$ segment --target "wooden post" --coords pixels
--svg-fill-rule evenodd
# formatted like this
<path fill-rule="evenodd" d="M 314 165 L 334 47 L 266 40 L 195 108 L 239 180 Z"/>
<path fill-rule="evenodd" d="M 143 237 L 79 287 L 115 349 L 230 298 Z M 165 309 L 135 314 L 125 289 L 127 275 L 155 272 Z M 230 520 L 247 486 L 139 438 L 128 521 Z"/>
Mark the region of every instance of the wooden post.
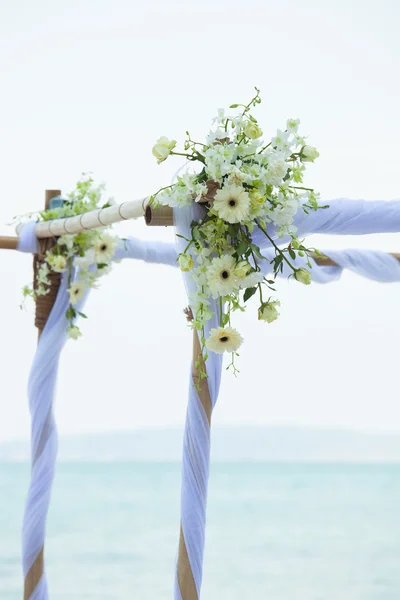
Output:
<path fill-rule="evenodd" d="M 49 277 L 51 281 L 51 292 L 45 296 L 38 297 L 36 308 L 36 318 L 35 323 L 38 328 L 39 339 L 55 301 L 60 283 L 60 276 L 56 273 L 51 273 Z M 31 597 L 44 572 L 44 549 L 43 546 L 26 577 L 24 583 L 24 600 L 29 600 Z M 52 247 L 55 242 L 54 238 L 48 238 L 39 241 L 39 245 L 40 249 L 39 254 L 34 256 L 34 278 L 40 263 L 44 258 L 48 249 Z M 49 208 L 51 199 L 56 196 L 61 195 L 61 190 L 46 190 L 45 195 L 45 210 Z"/>
<path fill-rule="evenodd" d="M 180 531 L 177 572 L 178 574 L 178 581 L 181 594 L 182 600 L 198 600 L 196 588 L 192 572 L 189 561 L 182 528 L 181 526 Z M 193 345 L 192 368 L 192 375 L 193 383 L 198 389 L 198 394 L 210 426 L 211 424 L 212 404 L 206 377 L 203 379 L 199 379 L 199 370 L 196 366 L 197 361 L 202 361 L 202 357 L 201 348 L 197 331 L 193 329 Z M 205 370 L 204 361 L 201 366 Z"/>

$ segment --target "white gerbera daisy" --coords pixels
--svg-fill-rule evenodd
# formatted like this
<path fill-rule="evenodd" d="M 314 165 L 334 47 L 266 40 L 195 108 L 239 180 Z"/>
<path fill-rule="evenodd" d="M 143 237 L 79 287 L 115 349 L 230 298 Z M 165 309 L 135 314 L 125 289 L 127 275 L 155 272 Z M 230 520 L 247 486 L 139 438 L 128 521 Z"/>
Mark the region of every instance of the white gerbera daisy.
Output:
<path fill-rule="evenodd" d="M 216 192 L 213 206 L 219 217 L 230 224 L 239 223 L 247 220 L 249 216 L 250 204 L 250 200 L 249 195 L 242 186 L 234 185 L 227 185 Z"/>
<path fill-rule="evenodd" d="M 225 352 L 230 352 L 228 353 L 236 352 L 242 343 L 243 339 L 237 330 L 231 327 L 219 327 L 211 330 L 208 338 L 206 341 L 206 347 L 211 351 L 218 354 Z"/>
<path fill-rule="evenodd" d="M 96 242 L 94 246 L 94 252 L 95 260 L 98 264 L 107 263 L 111 261 L 114 255 L 115 249 L 117 244 L 116 239 L 112 236 L 108 234 L 103 234 Z"/>
<path fill-rule="evenodd" d="M 212 259 L 212 260 L 206 271 L 206 275 L 207 283 L 213 298 L 230 294 L 238 290 L 239 286 L 237 276 L 235 272 L 236 261 L 231 255 L 224 255 L 221 257 Z"/>
<path fill-rule="evenodd" d="M 85 282 L 81 281 L 77 281 L 73 283 L 72 283 L 71 287 L 68 290 L 70 298 L 70 303 L 74 305 L 82 299 L 84 295 L 87 286 L 86 286 Z"/>

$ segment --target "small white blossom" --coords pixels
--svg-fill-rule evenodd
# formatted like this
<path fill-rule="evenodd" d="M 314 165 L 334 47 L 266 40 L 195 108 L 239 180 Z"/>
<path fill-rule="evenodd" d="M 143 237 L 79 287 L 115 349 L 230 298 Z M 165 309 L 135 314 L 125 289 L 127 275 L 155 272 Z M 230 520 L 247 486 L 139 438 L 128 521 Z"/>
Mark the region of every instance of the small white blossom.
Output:
<path fill-rule="evenodd" d="M 83 280 L 79 280 L 77 281 L 72 283 L 72 284 L 68 290 L 69 295 L 70 299 L 70 303 L 73 305 L 77 304 L 84 296 L 87 287 L 84 281 Z"/>

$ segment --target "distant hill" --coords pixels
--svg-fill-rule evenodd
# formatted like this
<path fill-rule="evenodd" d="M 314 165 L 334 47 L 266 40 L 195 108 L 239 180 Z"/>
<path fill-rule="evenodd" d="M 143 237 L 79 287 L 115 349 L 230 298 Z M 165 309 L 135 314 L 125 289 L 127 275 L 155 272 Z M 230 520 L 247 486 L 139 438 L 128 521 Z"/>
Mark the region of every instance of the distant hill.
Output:
<path fill-rule="evenodd" d="M 349 430 L 278 427 L 245 427 L 214 427 L 212 437 L 212 455 L 214 461 L 260 461 L 283 462 L 400 462 L 400 434 L 381 433 L 377 434 L 357 432 Z M 66 461 L 180 461 L 183 429 L 171 428 L 142 430 L 109 434 L 83 435 L 67 437 L 60 440 L 59 449 L 59 460 Z M 23 461 L 28 459 L 29 447 L 28 442 L 15 441 L 0 444 L 0 461 Z"/>

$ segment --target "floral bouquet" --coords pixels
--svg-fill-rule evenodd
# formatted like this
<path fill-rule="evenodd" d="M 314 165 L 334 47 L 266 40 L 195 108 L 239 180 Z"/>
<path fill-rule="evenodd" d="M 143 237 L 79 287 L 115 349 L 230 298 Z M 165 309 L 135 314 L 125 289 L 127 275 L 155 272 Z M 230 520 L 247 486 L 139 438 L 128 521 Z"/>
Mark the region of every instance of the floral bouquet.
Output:
<path fill-rule="evenodd" d="M 238 109 L 236 115 L 228 115 L 220 109 L 205 143 L 193 141 L 188 131 L 183 153 L 175 151 L 177 141 L 162 136 L 151 150 L 159 163 L 174 155 L 184 156 L 189 162 L 200 164 L 196 174 L 186 173 L 178 176 L 176 182 L 157 191 L 149 200 L 154 206 L 167 205 L 171 207 L 189 206 L 194 202 L 204 204 L 204 217 L 191 223 L 191 235 L 183 252 L 178 255 L 181 270 L 189 272 L 196 284 L 196 295 L 190 299 L 193 312 L 192 326 L 199 331 L 203 357 L 207 359 L 207 351 L 232 353 L 232 360 L 229 366 L 236 372 L 234 359 L 243 340 L 238 331 L 232 327 L 232 313 L 237 310 L 243 311 L 248 300 L 258 292 L 258 319 L 270 323 L 278 318 L 280 302 L 271 296 L 276 277 L 285 264 L 290 267 L 293 278 L 306 285 L 311 282 L 310 272 L 293 264 L 297 256 L 308 257 L 310 251 L 297 236 L 293 218 L 299 210 L 307 212 L 320 208 L 315 190 L 302 186 L 306 164 L 315 160 L 320 154 L 298 134 L 299 119 L 288 119 L 285 131 L 278 130 L 276 136 L 266 143 L 262 140 L 263 132 L 251 110 L 261 102 L 258 88 L 248 105 L 232 104 L 229 109 Z M 265 260 L 259 247 L 251 238 L 256 227 L 275 250 L 275 256 L 266 271 Z M 210 297 L 218 301 L 220 324 L 205 339 L 205 324 L 213 315 L 210 308 Z M 283 238 L 288 236 L 291 242 L 278 246 L 273 237 Z M 270 280 L 264 275 L 271 271 Z M 307 266 L 312 267 L 308 259 Z"/>
<path fill-rule="evenodd" d="M 49 294 L 51 283 L 50 276 L 52 272 L 59 273 L 65 273 L 68 279 L 69 306 L 66 313 L 68 324 L 67 333 L 70 338 L 77 339 L 81 336 L 81 331 L 75 323 L 78 313 L 81 317 L 86 318 L 85 314 L 77 310 L 76 306 L 83 298 L 87 289 L 97 287 L 99 278 L 110 272 L 113 257 L 119 240 L 108 232 L 109 226 L 100 229 L 90 229 L 74 234 L 67 234 L 55 239 L 54 245 L 47 250 L 38 270 L 33 286 L 24 286 L 23 291 L 24 298 L 31 296 L 36 302 L 39 297 Z M 37 216 L 37 221 L 46 221 L 80 215 L 93 210 L 110 206 L 114 203 L 113 199 L 103 200 L 105 185 L 95 185 L 91 177 L 84 174 L 78 182 L 74 191 L 66 198 L 61 206 L 42 211 Z M 73 279 L 73 273 L 75 268 L 79 269 L 78 277 Z"/>

